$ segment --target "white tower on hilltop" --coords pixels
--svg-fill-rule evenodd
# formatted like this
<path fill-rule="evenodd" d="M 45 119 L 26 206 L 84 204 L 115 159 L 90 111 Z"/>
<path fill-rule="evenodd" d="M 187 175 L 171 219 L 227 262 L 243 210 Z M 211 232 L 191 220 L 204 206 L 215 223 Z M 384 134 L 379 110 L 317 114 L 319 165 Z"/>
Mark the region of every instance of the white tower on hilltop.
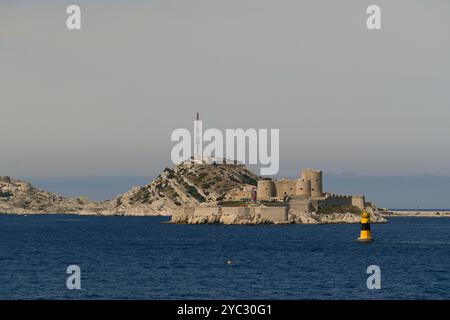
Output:
<path fill-rule="evenodd" d="M 203 135 L 202 130 L 202 122 L 199 117 L 199 113 L 197 111 L 196 115 L 196 119 L 194 122 L 194 162 L 199 163 L 203 163 L 203 157 L 202 138 Z"/>

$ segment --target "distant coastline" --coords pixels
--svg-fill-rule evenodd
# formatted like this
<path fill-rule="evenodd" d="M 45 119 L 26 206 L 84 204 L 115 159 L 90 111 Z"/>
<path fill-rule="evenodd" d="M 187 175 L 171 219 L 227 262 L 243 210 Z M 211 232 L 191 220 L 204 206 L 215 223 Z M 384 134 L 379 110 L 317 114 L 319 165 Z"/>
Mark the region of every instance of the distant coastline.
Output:
<path fill-rule="evenodd" d="M 385 217 L 450 217 L 450 209 L 389 209 L 391 210 L 382 211 L 381 214 Z"/>

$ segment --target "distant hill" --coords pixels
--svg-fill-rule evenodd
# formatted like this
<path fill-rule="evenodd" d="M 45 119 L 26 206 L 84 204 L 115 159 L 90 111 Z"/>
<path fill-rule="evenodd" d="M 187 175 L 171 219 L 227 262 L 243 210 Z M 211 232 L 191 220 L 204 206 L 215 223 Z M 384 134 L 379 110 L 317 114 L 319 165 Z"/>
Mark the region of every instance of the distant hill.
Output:
<path fill-rule="evenodd" d="M 34 214 L 49 213 L 79 213 L 96 212 L 102 209 L 101 205 L 84 197 L 74 198 L 70 198 L 62 197 L 52 193 L 35 188 L 30 183 L 19 180 L 13 179 L 7 176 L 0 176 L 0 213 Z"/>

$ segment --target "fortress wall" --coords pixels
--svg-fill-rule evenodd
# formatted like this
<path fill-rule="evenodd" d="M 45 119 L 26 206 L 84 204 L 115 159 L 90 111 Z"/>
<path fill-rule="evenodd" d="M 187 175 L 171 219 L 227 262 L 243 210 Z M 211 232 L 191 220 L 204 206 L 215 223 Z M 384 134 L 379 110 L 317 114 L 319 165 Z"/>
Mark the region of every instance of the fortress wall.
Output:
<path fill-rule="evenodd" d="M 362 195 L 351 196 L 343 195 L 330 195 L 326 197 L 325 202 L 324 204 L 328 206 L 348 206 L 352 205 L 357 207 L 361 209 L 365 209 L 365 197 Z"/>
<path fill-rule="evenodd" d="M 251 214 L 251 208 L 247 207 L 221 207 L 220 209 L 220 213 L 224 216 L 249 216 L 250 218 Z"/>
<path fill-rule="evenodd" d="M 183 221 L 189 217 L 194 215 L 195 207 L 177 207 L 172 210 L 172 216 L 171 220 L 176 222 Z"/>
<path fill-rule="evenodd" d="M 339 206 L 352 205 L 352 196 L 338 195 L 330 195 L 332 196 L 328 196 L 325 200 L 325 205 L 330 206 Z"/>
<path fill-rule="evenodd" d="M 352 196 L 352 205 L 357 207 L 361 209 L 362 211 L 365 207 L 365 197 L 362 195 L 355 195 L 357 196 Z"/>
<path fill-rule="evenodd" d="M 289 204 L 289 211 L 293 212 L 294 214 L 297 212 L 311 212 L 312 210 L 311 204 L 309 200 L 307 199 L 302 200 L 298 200 L 296 199 L 295 201 L 291 201 Z"/>
<path fill-rule="evenodd" d="M 220 208 L 218 207 L 195 207 L 195 210 L 193 214 L 196 216 L 207 216 L 218 215 L 220 212 Z"/>
<path fill-rule="evenodd" d="M 262 219 L 267 219 L 275 223 L 284 223 L 288 221 L 288 208 L 286 207 L 256 207 L 255 210 L 255 215 L 259 215 Z"/>
<path fill-rule="evenodd" d="M 276 197 L 277 197 L 281 198 L 285 196 L 285 192 L 288 195 L 295 195 L 296 191 L 296 180 L 282 179 L 284 180 L 276 180 L 275 183 Z"/>
<path fill-rule="evenodd" d="M 249 222 L 256 221 L 259 219 L 266 219 L 274 223 L 286 223 L 288 220 L 288 206 L 278 207 L 200 207 L 196 207 L 183 207 L 175 208 L 172 212 L 172 217 L 171 221 L 177 223 L 209 223 L 207 222 L 216 223 L 233 224 L 248 220 Z"/>

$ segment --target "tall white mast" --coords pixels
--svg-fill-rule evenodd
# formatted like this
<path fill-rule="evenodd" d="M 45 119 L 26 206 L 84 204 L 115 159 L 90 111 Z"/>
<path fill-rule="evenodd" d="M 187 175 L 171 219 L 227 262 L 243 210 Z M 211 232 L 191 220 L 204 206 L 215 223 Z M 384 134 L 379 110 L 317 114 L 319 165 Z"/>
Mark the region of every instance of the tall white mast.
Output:
<path fill-rule="evenodd" d="M 202 141 L 202 122 L 200 119 L 198 111 L 196 114 L 196 119 L 194 122 L 194 161 L 198 161 L 202 163 L 203 162 Z"/>

